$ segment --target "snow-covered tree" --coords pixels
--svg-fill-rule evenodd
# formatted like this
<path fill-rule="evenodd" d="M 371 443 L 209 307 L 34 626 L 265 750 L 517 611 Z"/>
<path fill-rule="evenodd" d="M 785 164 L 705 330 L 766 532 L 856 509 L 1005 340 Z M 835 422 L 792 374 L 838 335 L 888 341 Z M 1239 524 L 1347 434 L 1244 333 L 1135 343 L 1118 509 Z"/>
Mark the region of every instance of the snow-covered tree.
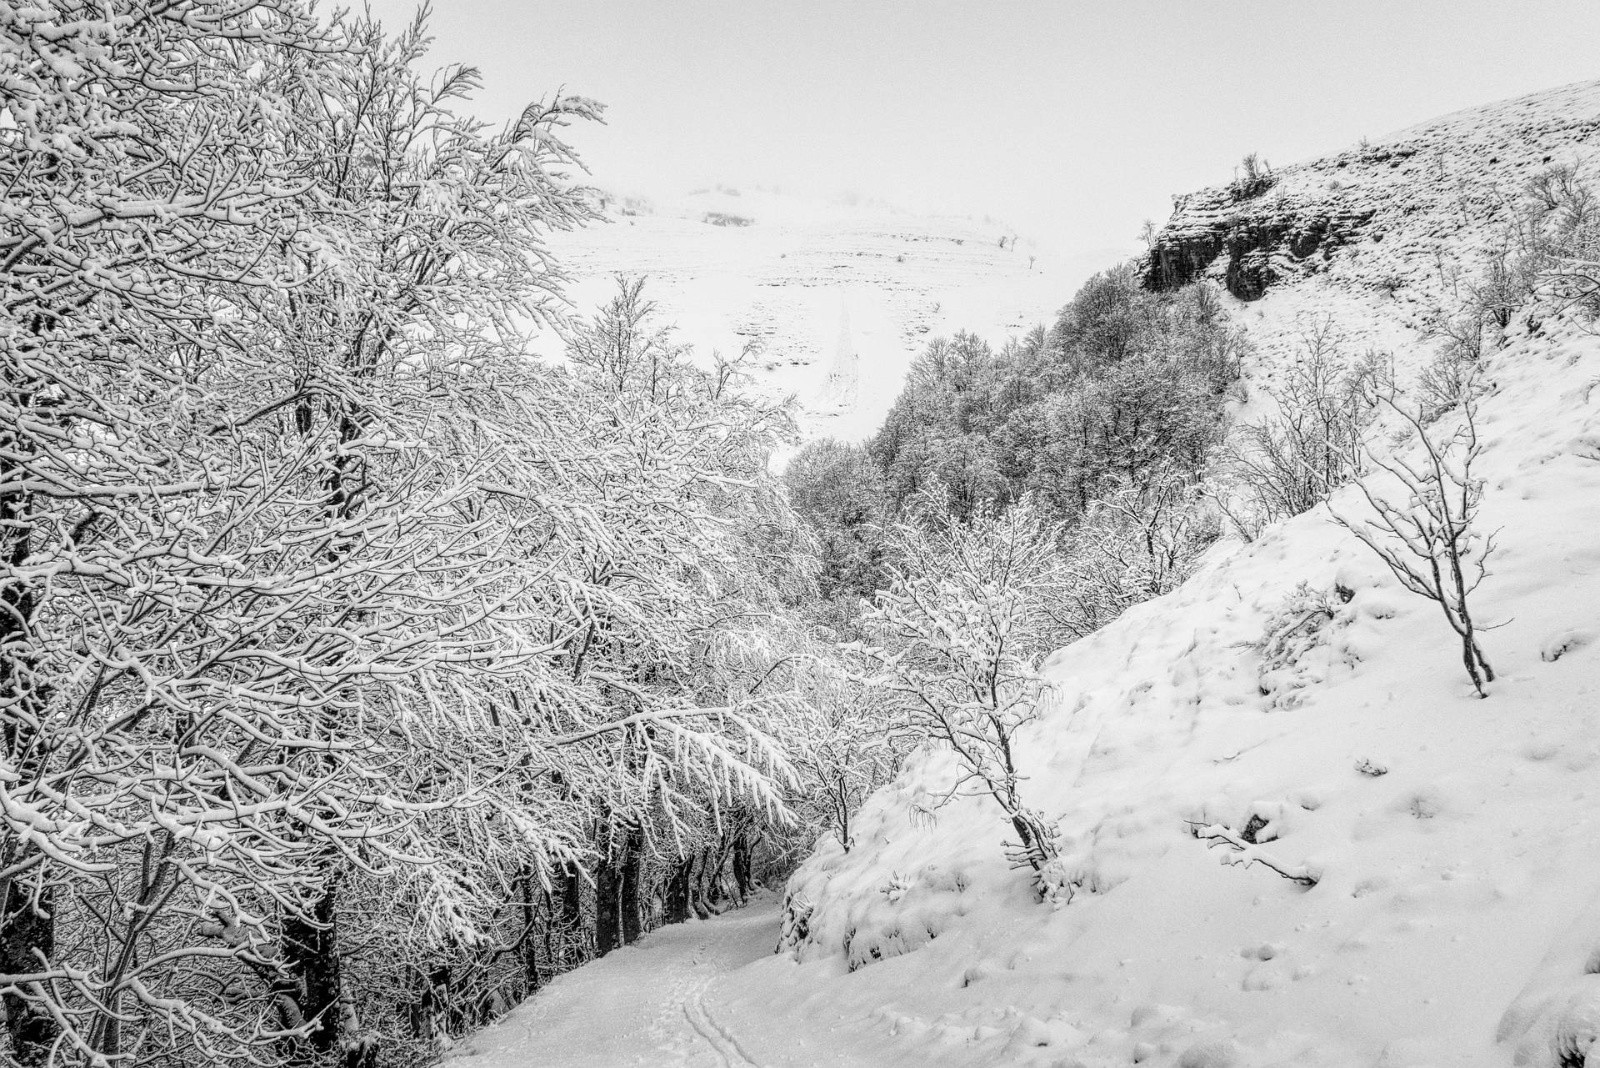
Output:
<path fill-rule="evenodd" d="M 797 781 L 790 805 L 797 812 L 802 833 L 795 842 L 795 851 L 810 850 L 819 831 L 833 835 L 847 853 L 856 843 L 853 818 L 871 793 L 888 782 L 899 768 L 905 740 L 895 736 L 894 710 L 849 662 L 856 659 L 837 650 L 819 651 L 810 657 L 797 659 L 793 668 L 797 677 L 791 682 L 800 698 L 783 726 Z"/>
<path fill-rule="evenodd" d="M 572 97 L 531 108 L 503 135 L 452 114 L 473 72 L 420 75 L 421 24 L 391 41 L 364 21 L 320 20 L 296 5 L 129 5 L 19 8 L 0 29 L 8 54 L 5 174 L 0 494 L 6 522 L 0 641 L 1 980 L 9 1058 L 22 1063 L 106 1061 L 366 1057 L 437 984 L 408 962 L 442 961 L 477 982 L 508 912 L 592 861 L 596 809 L 649 796 L 677 815 L 704 802 L 778 804 L 768 773 L 781 762 L 747 701 L 712 704 L 689 686 L 715 616 L 720 560 L 752 570 L 768 562 L 724 545 L 704 517 L 738 498 L 758 447 L 721 424 L 667 428 L 659 411 L 634 417 L 567 372 L 524 359 L 521 336 L 560 281 L 540 241 L 588 214 L 559 127 L 597 109 Z M 655 644 L 589 669 L 582 650 L 631 628 Z M 606 600 L 601 555 L 623 543 L 634 601 Z M 705 503 L 690 514 L 679 492 L 692 484 Z M 692 602 L 683 630 L 659 628 Z"/>
<path fill-rule="evenodd" d="M 1064 569 L 1071 578 L 1050 610 L 1064 633 L 1076 640 L 1108 624 L 1134 605 L 1172 591 L 1191 574 L 1200 555 L 1218 536 L 1218 523 L 1209 502 L 1181 472 L 1168 469 L 1150 471 L 1141 485 L 1125 482 L 1093 504 L 1084 519 L 1069 532 Z"/>
<path fill-rule="evenodd" d="M 742 388 L 740 367 L 717 358 L 698 364 L 656 324 L 639 280 L 622 280 L 616 299 L 573 333 L 568 356 L 584 402 L 567 407 L 562 438 L 607 443 L 612 477 L 590 480 L 585 512 L 597 518 L 605 536 L 585 538 L 578 547 L 578 587 L 564 599 L 576 637 L 566 650 L 573 677 L 596 689 L 595 713 L 618 722 L 684 716 L 727 739 L 727 755 L 748 754 L 764 773 L 779 771 L 782 763 L 772 742 L 772 723 L 789 707 L 786 694 L 757 686 L 758 677 L 783 656 L 781 616 L 813 582 L 814 548 L 766 468 L 768 454 L 793 431 L 788 407 L 758 400 Z M 644 848 L 685 858 L 695 851 L 685 844 L 722 835 L 727 793 L 677 773 L 670 762 L 649 759 L 652 745 L 676 741 L 652 730 L 640 736 L 641 752 L 615 754 L 598 769 L 612 789 L 596 813 L 598 844 L 608 844 L 617 864 Z M 764 787 L 749 792 L 759 811 L 777 812 L 782 799 Z"/>
<path fill-rule="evenodd" d="M 912 735 L 929 739 L 953 752 L 961 769 L 951 793 L 974 792 L 993 798 L 1018 836 L 1010 851 L 1013 861 L 1039 872 L 1056 854 L 1053 822 L 1026 804 L 1017 748 L 1021 729 L 1035 718 L 1048 687 L 1038 670 L 1043 657 L 1065 642 L 1053 608 L 1068 582 L 1059 551 L 1060 527 L 1042 518 L 1031 502 L 1024 501 L 999 514 L 982 509 L 968 524 L 947 517 L 896 526 L 892 539 L 897 563 L 891 588 L 878 594 L 863 620 L 876 645 L 866 650 L 878 672 L 875 683 L 895 705 Z"/>
<path fill-rule="evenodd" d="M 1247 540 L 1256 537 L 1266 525 L 1303 513 L 1325 500 L 1334 490 L 1360 476 L 1364 468 L 1362 433 L 1373 417 L 1380 393 L 1392 387 L 1393 370 L 1386 357 L 1371 353 L 1358 359 L 1345 351 L 1344 340 L 1328 319 L 1308 323 L 1301 334 L 1299 360 L 1288 370 L 1281 387 L 1265 390 L 1279 410 L 1265 419 L 1237 427 L 1223 452 L 1217 498 L 1236 531 Z"/>

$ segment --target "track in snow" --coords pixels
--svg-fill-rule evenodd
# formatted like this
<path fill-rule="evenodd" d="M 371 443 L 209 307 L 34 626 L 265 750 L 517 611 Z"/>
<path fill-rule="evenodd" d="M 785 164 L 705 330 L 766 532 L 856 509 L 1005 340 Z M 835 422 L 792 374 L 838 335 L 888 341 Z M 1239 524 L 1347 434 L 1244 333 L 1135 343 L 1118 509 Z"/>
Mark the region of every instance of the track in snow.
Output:
<path fill-rule="evenodd" d="M 495 1025 L 463 1042 L 461 1068 L 591 1068 L 628 1065 L 687 1066 L 691 1068 L 760 1068 L 735 1035 L 714 1013 L 717 981 L 740 967 L 770 955 L 777 936 L 779 902 L 771 896 L 760 896 L 746 908 L 706 922 L 674 925 L 650 933 L 638 945 L 624 948 L 557 979 Z"/>
<path fill-rule="evenodd" d="M 718 1057 L 722 1068 L 759 1068 L 753 1060 L 747 1056 L 735 1038 L 713 1018 L 705 1003 L 705 990 L 703 986 L 691 994 L 683 1005 L 684 1015 L 693 1030 L 702 1038 Z"/>

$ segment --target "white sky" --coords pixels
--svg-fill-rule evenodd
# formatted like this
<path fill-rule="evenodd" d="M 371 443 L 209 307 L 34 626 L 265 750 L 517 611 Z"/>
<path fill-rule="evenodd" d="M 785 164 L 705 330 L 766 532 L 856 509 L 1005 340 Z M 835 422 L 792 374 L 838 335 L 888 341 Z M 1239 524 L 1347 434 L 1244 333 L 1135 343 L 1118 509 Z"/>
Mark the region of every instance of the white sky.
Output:
<path fill-rule="evenodd" d="M 625 192 L 667 196 L 715 182 L 878 197 L 906 207 L 995 216 L 1067 257 L 1113 260 L 1133 250 L 1142 219 L 1165 220 L 1172 194 L 1227 180 L 1248 150 L 1279 164 L 1318 155 L 1463 107 L 1600 76 L 1600 0 L 1099 0 L 1095 3 L 911 0 L 441 0 L 434 7 L 435 60 L 473 62 L 485 73 L 477 113 L 498 123 L 559 86 L 606 102 L 609 124 L 574 133 L 598 184 Z M 395 28 L 415 9 L 414 0 L 373 0 L 374 12 Z"/>

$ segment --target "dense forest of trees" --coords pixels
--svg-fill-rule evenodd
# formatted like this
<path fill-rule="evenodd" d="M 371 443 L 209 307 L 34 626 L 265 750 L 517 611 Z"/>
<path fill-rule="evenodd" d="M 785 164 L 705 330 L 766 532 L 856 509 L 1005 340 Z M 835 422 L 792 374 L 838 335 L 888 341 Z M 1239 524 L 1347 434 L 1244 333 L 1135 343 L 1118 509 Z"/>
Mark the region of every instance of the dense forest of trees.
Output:
<path fill-rule="evenodd" d="M 1042 895 L 1050 894 L 1057 828 L 1026 804 L 1015 751 L 1047 688 L 1037 669 L 1047 653 L 1110 622 L 1129 606 L 1175 588 L 1222 527 L 1204 479 L 1216 459 L 1246 342 L 1225 312 L 1218 291 L 1203 282 L 1169 295 L 1145 291 L 1130 264 L 1095 276 L 1064 307 L 1055 323 L 995 349 L 969 333 L 933 341 L 914 365 L 881 430 L 862 446 L 822 439 L 801 448 L 783 473 L 791 501 L 823 546 L 817 605 L 809 614 L 866 659 L 877 704 L 904 743 L 932 742 L 951 750 L 961 771 L 954 793 L 970 789 L 993 799 L 1015 833 L 1006 855 L 1031 871 Z"/>
<path fill-rule="evenodd" d="M 526 333 L 552 321 L 562 279 L 544 240 L 591 215 L 565 128 L 599 116 L 598 105 L 570 96 L 532 104 L 509 130 L 492 131 L 458 112 L 477 75 L 460 67 L 427 74 L 422 23 L 389 37 L 371 22 L 283 2 L 56 4 L 1 13 L 5 118 L 0 135 L 0 722 L 0 989 L 8 1064 L 414 1063 L 568 965 L 751 888 L 760 834 L 795 834 L 805 781 L 784 756 L 801 729 L 826 740 L 834 720 L 797 714 L 802 689 L 842 686 L 810 662 L 791 611 L 814 583 L 815 551 L 766 465 L 791 428 L 788 408 L 752 398 L 734 364 L 695 362 L 655 329 L 636 283 L 591 321 L 571 326 L 567 361 L 529 359 Z"/>
<path fill-rule="evenodd" d="M 803 447 L 784 472 L 791 499 L 827 548 L 819 584 L 848 630 L 849 604 L 887 586 L 896 561 L 887 530 L 898 519 L 969 522 L 982 512 L 1028 501 L 1062 530 L 1060 551 L 1071 558 L 1075 579 L 1060 610 L 1068 614 L 1066 634 L 1075 637 L 1101 626 L 1129 604 L 1170 589 L 1218 530 L 1214 512 L 1198 491 L 1225 432 L 1227 406 L 1247 342 L 1224 311 L 1218 291 L 1203 282 L 1169 295 L 1142 290 L 1131 267 L 1124 266 L 1090 278 L 1054 322 L 996 350 L 972 334 L 934 341 L 916 363 L 880 431 L 862 447 L 822 440 Z"/>

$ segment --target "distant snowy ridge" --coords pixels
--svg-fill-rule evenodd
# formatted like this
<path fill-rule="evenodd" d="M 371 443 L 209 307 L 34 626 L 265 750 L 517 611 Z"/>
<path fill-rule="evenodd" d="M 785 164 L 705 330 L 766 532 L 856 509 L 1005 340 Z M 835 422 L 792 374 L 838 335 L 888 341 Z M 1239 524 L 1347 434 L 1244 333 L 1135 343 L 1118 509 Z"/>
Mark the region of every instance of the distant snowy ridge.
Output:
<path fill-rule="evenodd" d="M 753 371 L 759 387 L 773 394 L 794 394 L 801 404 L 804 436 L 860 440 L 875 430 L 898 393 L 906 370 L 931 338 L 963 329 L 998 340 L 1050 322 L 1077 283 L 1056 258 L 1000 222 L 909 213 L 872 201 L 821 200 L 764 190 L 715 187 L 666 201 L 605 194 L 606 221 L 560 237 L 557 255 L 574 280 L 567 293 L 580 315 L 609 297 L 617 274 L 648 277 L 647 293 L 683 341 L 730 356 L 754 345 Z"/>
<path fill-rule="evenodd" d="M 861 813 L 853 852 L 826 841 L 790 882 L 792 908 L 807 915 L 796 974 L 834 977 L 813 999 L 834 1005 L 877 1064 L 1451 1066 L 1600 1064 L 1600 537 L 1600 337 L 1583 321 L 1551 315 L 1514 321 L 1484 366 L 1491 388 L 1479 405 L 1485 521 L 1500 543 L 1478 603 L 1497 628 L 1484 637 L 1501 678 L 1480 702 L 1461 673 L 1459 647 L 1434 606 L 1410 595 L 1321 507 L 1271 529 L 1254 544 L 1221 543 L 1190 583 L 1050 658 L 1054 695 L 1021 756 L 1032 800 L 1064 829 L 1067 892 L 1052 910 L 1001 857 L 1007 827 L 994 803 L 968 797 L 937 807 L 954 769 L 939 752 L 924 752 Z M 1280 170 L 1272 187 L 1247 197 L 1219 189 L 1184 199 L 1157 246 L 1197 239 L 1183 271 L 1224 280 L 1251 255 L 1259 274 L 1234 310 L 1259 347 L 1247 377 L 1255 394 L 1296 360 L 1307 325 L 1330 320 L 1349 352 L 1388 350 L 1402 382 L 1413 380 L 1435 351 L 1418 331 L 1453 283 L 1450 269 L 1476 270 L 1523 183 L 1550 162 L 1592 163 L 1600 146 L 1600 81 L 1453 114 L 1345 152 Z M 1339 597 L 1288 665 L 1264 664 L 1260 649 L 1301 584 Z M 1250 247 L 1274 223 L 1330 215 L 1347 220 L 1337 242 L 1295 242 L 1295 224 Z M 1250 830 L 1241 849 L 1205 832 Z M 1358 494 L 1347 488 L 1332 503 L 1356 512 Z"/>

